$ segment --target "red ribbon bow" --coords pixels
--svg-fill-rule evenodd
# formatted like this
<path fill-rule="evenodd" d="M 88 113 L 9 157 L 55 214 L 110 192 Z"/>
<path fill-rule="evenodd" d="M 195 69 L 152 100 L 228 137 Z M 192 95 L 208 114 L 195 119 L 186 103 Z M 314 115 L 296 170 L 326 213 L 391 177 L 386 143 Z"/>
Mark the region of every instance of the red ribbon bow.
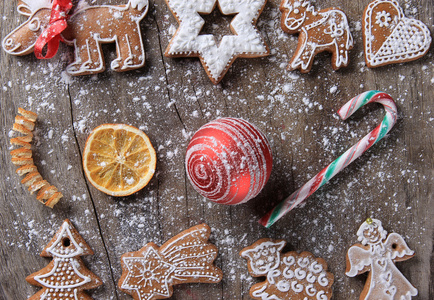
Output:
<path fill-rule="evenodd" d="M 34 50 L 35 56 L 39 59 L 47 59 L 52 58 L 56 54 L 59 47 L 59 44 L 62 39 L 60 35 L 62 31 L 66 29 L 67 23 L 68 14 L 73 5 L 71 0 L 54 0 L 52 3 L 52 7 L 50 19 L 48 27 L 46 28 L 38 38 L 35 44 Z M 47 50 L 45 56 L 41 53 L 46 44 L 47 46 Z"/>

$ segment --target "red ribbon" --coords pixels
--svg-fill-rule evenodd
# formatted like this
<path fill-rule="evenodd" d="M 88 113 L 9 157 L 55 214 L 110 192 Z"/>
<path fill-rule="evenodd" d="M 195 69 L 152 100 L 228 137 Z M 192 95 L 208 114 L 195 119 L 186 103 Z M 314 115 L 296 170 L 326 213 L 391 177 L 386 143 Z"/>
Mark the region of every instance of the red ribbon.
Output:
<path fill-rule="evenodd" d="M 62 31 L 66 29 L 67 23 L 68 14 L 73 5 L 71 0 L 53 0 L 51 14 L 49 24 L 47 28 L 41 34 L 36 41 L 34 49 L 35 56 L 39 59 L 48 59 L 53 57 L 57 53 L 59 46 L 59 44 L 62 39 L 60 35 Z M 47 46 L 47 50 L 45 56 L 41 53 L 46 44 Z"/>

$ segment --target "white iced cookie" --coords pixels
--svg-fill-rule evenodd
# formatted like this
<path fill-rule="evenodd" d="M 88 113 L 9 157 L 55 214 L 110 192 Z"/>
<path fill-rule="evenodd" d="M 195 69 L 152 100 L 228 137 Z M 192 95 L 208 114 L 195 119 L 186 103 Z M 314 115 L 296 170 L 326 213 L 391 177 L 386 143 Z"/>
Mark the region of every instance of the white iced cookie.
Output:
<path fill-rule="evenodd" d="M 430 32 L 426 25 L 420 21 L 406 17 L 403 12 L 397 1 L 393 0 L 375 0 L 368 5 L 365 10 L 363 20 L 364 49 L 365 53 L 365 60 L 368 67 L 372 68 L 394 63 L 400 63 L 415 60 L 426 54 L 430 48 L 431 40 Z"/>
<path fill-rule="evenodd" d="M 266 0 L 193 0 L 189 1 L 179 0 L 166 0 L 168 6 L 179 23 L 179 27 L 170 42 L 165 52 L 165 56 L 170 57 L 199 57 L 201 62 L 211 81 L 216 84 L 222 79 L 231 65 L 237 57 L 242 57 L 249 58 L 266 56 L 270 53 L 268 47 L 264 42 L 255 26 L 257 20 L 265 5 Z M 222 14 L 227 15 L 235 15 L 230 25 L 231 32 L 235 35 L 227 35 L 223 37 L 219 45 L 217 45 L 214 36 L 210 34 L 199 34 L 205 22 L 199 14 L 210 14 L 214 9 L 217 4 Z"/>

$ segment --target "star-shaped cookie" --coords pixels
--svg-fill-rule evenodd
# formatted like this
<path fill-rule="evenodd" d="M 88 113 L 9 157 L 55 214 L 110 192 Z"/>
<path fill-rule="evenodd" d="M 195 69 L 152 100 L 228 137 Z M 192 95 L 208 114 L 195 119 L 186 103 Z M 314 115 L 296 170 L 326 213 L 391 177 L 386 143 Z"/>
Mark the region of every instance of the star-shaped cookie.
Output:
<path fill-rule="evenodd" d="M 118 283 L 119 289 L 132 296 L 134 300 L 148 300 L 165 299 L 171 297 L 173 290 L 173 285 L 188 283 L 218 283 L 222 278 L 222 271 L 217 267 L 213 263 L 217 255 L 217 248 L 208 242 L 211 230 L 209 226 L 205 224 L 201 224 L 185 230 L 169 240 L 160 247 L 153 243 L 148 243 L 144 247 L 137 251 L 125 253 L 121 257 L 122 275 Z"/>
<path fill-rule="evenodd" d="M 215 84 L 219 83 L 231 65 L 237 57 L 253 58 L 267 56 L 270 50 L 263 40 L 255 26 L 257 20 L 265 5 L 267 0 L 166 0 L 166 2 L 179 24 L 179 27 L 171 40 L 165 52 L 165 56 L 170 57 L 199 57 L 201 62 L 211 81 Z M 217 4 L 222 14 L 227 15 L 235 15 L 230 25 L 231 32 L 235 35 L 227 35 L 223 37 L 219 45 L 217 45 L 214 36 L 210 34 L 199 35 L 205 22 L 199 14 L 209 14 L 213 11 Z"/>
<path fill-rule="evenodd" d="M 162 296 L 164 298 L 170 297 L 171 293 L 168 282 L 168 278 L 175 269 L 175 267 L 164 260 L 158 252 L 158 248 L 155 244 L 151 243 L 138 252 L 134 252 L 129 256 L 123 257 L 123 263 L 127 270 L 127 274 L 122 283 L 121 288 L 135 291 L 136 294 L 142 296 L 138 299 L 151 299 L 154 297 Z"/>

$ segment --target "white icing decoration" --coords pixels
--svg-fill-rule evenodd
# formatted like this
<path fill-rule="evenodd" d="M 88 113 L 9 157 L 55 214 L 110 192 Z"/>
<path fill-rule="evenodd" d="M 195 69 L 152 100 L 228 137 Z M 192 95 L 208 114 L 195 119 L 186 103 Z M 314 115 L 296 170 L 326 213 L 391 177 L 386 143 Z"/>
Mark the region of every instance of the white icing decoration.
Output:
<path fill-rule="evenodd" d="M 378 12 L 376 14 L 376 19 L 375 23 L 379 25 L 381 27 L 387 27 L 390 25 L 390 21 L 392 21 L 392 18 L 390 17 L 390 13 L 387 12 L 383 10 L 384 11 Z"/>
<path fill-rule="evenodd" d="M 170 297 L 169 282 L 168 284 L 169 277 L 175 270 L 175 266 L 163 260 L 156 249 L 149 247 L 142 257 L 124 257 L 123 261 L 129 272 L 122 283 L 121 288 L 131 290 L 136 290 L 139 297 L 139 299 L 149 299 L 155 295 L 166 297 Z M 149 293 L 145 293 L 141 291 L 142 288 L 148 286 L 158 286 L 158 289 L 155 289 Z M 133 277 L 137 277 L 140 276 L 139 285 L 130 285 L 129 282 Z M 140 273 L 136 276 L 134 270 L 136 269 L 140 269 Z"/>
<path fill-rule="evenodd" d="M 69 282 L 64 280 L 59 274 L 63 270 L 59 265 L 64 261 L 60 258 L 55 257 L 54 259 L 54 266 L 52 270 L 48 273 L 41 275 L 36 276 L 33 278 L 43 286 L 50 289 L 65 289 L 69 288 L 73 289 L 92 281 L 91 280 L 90 276 L 86 276 L 80 273 L 78 269 L 80 265 L 77 259 L 71 258 L 68 263 L 72 266 L 72 274 L 76 275 L 81 279 L 77 279 L 74 284 L 74 282 Z M 49 281 L 46 279 L 51 277 L 54 276 L 56 281 L 55 285 L 53 281 Z"/>
<path fill-rule="evenodd" d="M 122 258 L 123 262 L 127 269 L 127 274 L 121 284 L 121 288 L 127 290 L 135 290 L 140 300 L 154 299 L 155 296 L 160 296 L 169 297 L 171 293 L 171 287 L 173 280 L 183 281 L 189 279 L 194 279 L 189 282 L 217 282 L 221 279 L 220 275 L 212 264 L 216 256 L 216 248 L 207 242 L 209 234 L 204 225 L 199 225 L 183 232 L 175 239 L 169 241 L 159 248 L 152 243 L 147 245 L 141 249 L 139 254 L 132 256 L 126 256 Z M 140 284 L 133 284 L 138 278 Z M 149 290 L 143 289 L 150 286 Z"/>
<path fill-rule="evenodd" d="M 301 268 L 297 268 L 294 272 L 295 276 L 298 280 L 301 280 L 306 278 L 306 271 L 302 270 Z"/>
<path fill-rule="evenodd" d="M 296 293 L 300 293 L 302 292 L 304 288 L 302 284 L 297 283 L 297 281 L 292 281 L 291 283 L 291 287 L 294 292 Z"/>
<path fill-rule="evenodd" d="M 71 232 L 69 223 L 65 222 L 62 225 L 60 233 L 55 241 L 51 246 L 46 249 L 46 251 L 56 257 L 63 258 L 71 258 L 82 255 L 84 253 L 84 249 L 81 246 L 74 238 Z M 69 250 L 65 254 L 65 246 L 63 246 L 63 241 L 66 237 L 70 242 Z M 73 249 L 70 248 L 73 245 Z"/>
<path fill-rule="evenodd" d="M 369 64 L 374 67 L 386 64 L 412 60 L 423 56 L 429 49 L 431 42 L 430 32 L 426 25 L 420 21 L 405 17 L 402 9 L 397 1 L 393 0 L 375 0 L 369 4 L 365 11 L 364 20 L 364 28 L 365 44 L 364 46 L 366 59 Z M 373 42 L 382 37 L 375 36 L 377 31 L 376 25 L 381 28 L 386 28 L 390 31 L 381 45 L 379 49 L 373 49 Z M 387 12 L 382 10 L 378 11 L 377 5 L 387 4 L 392 8 Z"/>
<path fill-rule="evenodd" d="M 366 249 L 357 244 L 350 247 L 347 254 L 350 270 L 346 272 L 346 275 L 352 277 L 367 271 L 371 271 L 370 282 L 369 284 L 370 288 L 366 294 L 365 299 L 379 298 L 384 299 L 401 299 L 401 297 L 408 299 L 418 294 L 417 290 L 403 275 L 395 266 L 393 260 L 397 258 L 402 258 L 405 256 L 412 256 L 414 253 L 407 245 L 402 237 L 398 234 L 392 233 L 387 236 L 387 232 L 384 230 L 380 221 L 376 219 L 372 219 L 372 223 L 364 222 L 360 227 L 357 233 L 361 242 L 365 244 L 368 249 Z"/>
<path fill-rule="evenodd" d="M 237 56 L 243 55 L 266 56 L 269 52 L 267 47 L 254 25 L 267 0 L 192 0 L 188 1 L 180 0 L 167 0 L 168 5 L 177 18 L 179 23 L 179 27 L 166 50 L 166 56 L 199 56 L 203 65 L 208 71 L 214 82 L 217 82 L 223 77 L 227 70 L 229 65 L 234 61 Z M 219 8 L 224 15 L 229 15 L 236 14 L 231 23 L 231 29 L 235 35 L 227 35 L 222 38 L 220 45 L 216 45 L 213 35 L 199 35 L 201 28 L 205 22 L 198 13 L 210 14 L 218 2 Z"/>
<path fill-rule="evenodd" d="M 349 59 L 348 52 L 353 46 L 353 40 L 345 13 L 338 9 L 328 9 L 316 11 L 309 1 L 287 0 L 283 3 L 284 13 L 282 18 L 285 18 L 283 23 L 285 27 L 284 30 L 290 33 L 302 33 L 304 42 L 297 50 L 290 62 L 290 69 L 295 69 L 299 68 L 305 72 L 309 70 L 315 55 L 320 52 L 325 51 L 333 52 L 336 61 L 333 63 L 335 69 L 348 65 Z M 323 32 L 323 34 L 315 35 L 319 31 Z"/>
<path fill-rule="evenodd" d="M 278 267 L 280 263 L 280 252 L 283 248 L 287 242 L 281 241 L 276 243 L 269 241 L 260 244 L 254 248 L 242 252 L 241 256 L 245 258 L 249 259 L 250 268 L 255 275 L 263 275 L 268 274 L 272 270 Z M 263 264 L 264 259 L 257 259 L 260 257 L 264 257 L 264 252 L 271 248 L 276 248 L 277 251 L 274 254 L 274 259 L 266 265 Z M 260 264 L 257 264 L 259 260 Z"/>
<path fill-rule="evenodd" d="M 283 274 L 278 270 L 270 270 L 267 275 L 267 278 L 270 284 L 275 284 L 276 282 L 274 278 L 277 277 L 279 277 Z"/>
<path fill-rule="evenodd" d="M 312 297 L 313 295 L 314 297 L 317 291 L 314 287 L 313 284 L 308 284 L 305 289 L 307 294 Z"/>
<path fill-rule="evenodd" d="M 318 292 L 316 297 L 317 299 L 318 300 L 328 300 L 328 298 L 324 291 L 319 291 L 321 292 Z"/>
<path fill-rule="evenodd" d="M 288 267 L 287 266 L 284 270 L 282 275 L 286 278 L 288 279 L 292 279 L 295 275 L 293 270 L 292 270 Z"/>
<path fill-rule="evenodd" d="M 279 281 L 276 285 L 277 289 L 282 292 L 287 292 L 291 289 L 291 285 L 290 282 L 289 282 L 285 280 L 283 280 Z"/>
<path fill-rule="evenodd" d="M 309 270 L 314 273 L 316 274 L 322 271 L 323 271 L 323 266 L 317 262 L 315 260 L 310 266 Z"/>
<path fill-rule="evenodd" d="M 74 25 L 74 33 L 67 28 L 62 34 L 63 41 L 68 44 L 75 47 L 75 58 L 73 63 L 67 66 L 66 72 L 71 75 L 79 75 L 102 72 L 105 68 L 101 46 L 101 43 L 116 43 L 118 57 L 111 64 L 111 68 L 116 71 L 125 71 L 139 68 L 145 64 L 145 55 L 139 23 L 148 12 L 148 0 L 129 0 L 128 5 L 108 6 L 110 5 L 92 6 L 80 3 L 68 20 L 69 29 Z M 19 12 L 30 18 L 6 36 L 2 42 L 3 49 L 8 53 L 14 55 L 23 55 L 32 51 L 39 34 L 33 33 L 37 31 L 42 32 L 50 21 L 51 0 L 28 0 L 17 6 Z M 95 24 L 101 27 L 100 31 L 93 28 Z M 92 15 L 92 19 L 88 18 L 88 13 Z M 87 33 L 96 32 L 91 36 Z M 110 28 L 106 31 L 105 26 Z M 32 32 L 31 36 L 28 31 Z"/>
<path fill-rule="evenodd" d="M 288 266 L 290 266 L 294 264 L 295 262 L 295 257 L 293 256 L 288 256 L 283 258 L 283 263 L 287 265 Z"/>
<path fill-rule="evenodd" d="M 241 256 L 248 259 L 249 271 L 252 275 L 256 276 L 267 275 L 267 281 L 260 285 L 254 286 L 251 290 L 252 295 L 257 298 L 265 300 L 272 299 L 281 299 L 273 293 L 277 290 L 286 294 L 284 299 L 290 299 L 297 294 L 304 293 L 316 299 L 328 299 L 327 293 L 331 293 L 331 285 L 326 268 L 321 265 L 313 255 L 309 253 L 300 255 L 293 252 L 284 254 L 277 265 L 269 266 L 265 269 L 259 270 L 255 268 L 258 260 L 266 261 L 268 259 L 261 256 L 255 256 L 254 253 L 263 253 L 263 249 L 271 249 L 270 247 L 277 244 L 270 240 L 266 240 L 256 245 L 241 252 Z M 274 256 L 282 250 L 274 246 L 277 252 Z M 319 289 L 324 286 L 324 290 Z M 272 251 L 265 251 L 269 253 Z"/>
<path fill-rule="evenodd" d="M 318 277 L 318 282 L 321 286 L 326 287 L 329 283 L 329 282 L 327 278 L 325 273 L 321 273 Z"/>
<path fill-rule="evenodd" d="M 101 47 L 101 43 L 116 43 L 118 57 L 110 63 L 112 71 L 125 71 L 140 68 L 145 64 L 145 55 L 140 27 L 140 22 L 148 12 L 149 5 L 148 0 L 129 0 L 127 5 L 109 6 L 111 5 L 89 6 L 82 6 L 82 9 L 74 12 L 70 17 L 69 22 L 78 22 L 75 20 L 86 20 L 88 11 L 92 11 L 96 9 L 100 10 L 99 14 L 95 14 L 99 19 L 92 19 L 91 22 L 99 24 L 99 22 L 109 25 L 111 29 L 106 32 L 105 36 L 98 32 L 88 39 L 81 38 L 77 39 L 79 35 L 87 36 L 81 32 L 88 30 L 86 26 L 76 27 L 77 32 L 73 32 L 73 40 L 64 40 L 69 44 L 74 46 L 75 50 L 75 57 L 74 62 L 67 66 L 66 72 L 72 76 L 102 72 L 105 68 Z M 128 33 L 120 32 L 124 28 L 133 28 Z M 98 58 L 93 61 L 92 53 L 98 53 Z M 136 24 L 134 28 L 130 25 L 132 21 Z M 125 47 L 129 51 L 120 51 Z"/>
<path fill-rule="evenodd" d="M 18 12 L 22 13 L 23 9 L 22 11 L 23 8 L 27 9 L 33 14 L 40 9 L 45 8 L 49 8 L 50 10 L 52 6 L 51 1 L 52 0 L 21 0 L 22 3 L 17 6 L 17 8 Z M 26 16 L 29 16 L 27 13 Z"/>

